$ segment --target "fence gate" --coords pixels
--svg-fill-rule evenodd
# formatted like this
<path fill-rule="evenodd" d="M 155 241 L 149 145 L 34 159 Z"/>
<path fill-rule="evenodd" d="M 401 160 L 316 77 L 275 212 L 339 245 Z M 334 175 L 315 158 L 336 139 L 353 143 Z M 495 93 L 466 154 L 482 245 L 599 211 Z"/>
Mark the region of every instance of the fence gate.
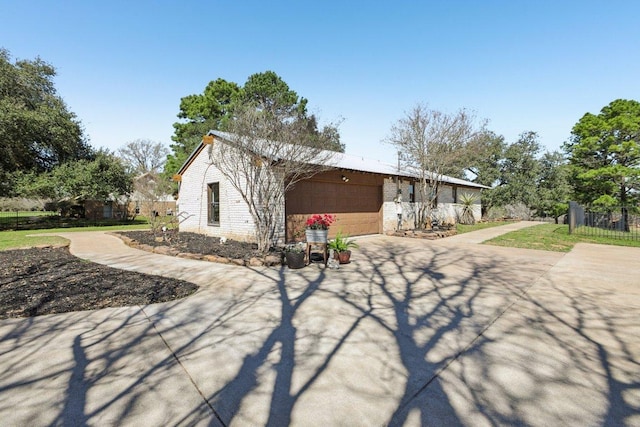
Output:
<path fill-rule="evenodd" d="M 586 208 L 573 201 L 569 203 L 569 233 L 608 238 L 628 240 L 640 240 L 640 206 L 595 207 Z"/>
<path fill-rule="evenodd" d="M 585 225 L 584 218 L 584 208 L 574 201 L 569 201 L 569 234 L 573 234 L 577 227 L 583 226 Z"/>

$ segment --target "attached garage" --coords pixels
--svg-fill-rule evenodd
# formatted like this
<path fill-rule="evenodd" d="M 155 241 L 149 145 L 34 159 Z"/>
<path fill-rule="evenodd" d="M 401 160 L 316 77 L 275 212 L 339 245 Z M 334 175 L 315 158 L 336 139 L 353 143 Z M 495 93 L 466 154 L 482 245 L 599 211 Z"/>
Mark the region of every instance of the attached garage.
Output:
<path fill-rule="evenodd" d="M 336 214 L 336 221 L 330 228 L 329 236 L 333 237 L 339 230 L 351 236 L 382 233 L 383 177 L 379 175 L 343 170 L 334 170 L 319 174 L 308 180 L 297 183 L 292 191 L 287 193 L 285 205 L 287 241 L 299 240 L 304 233 L 304 223 L 310 215 L 320 213 Z"/>

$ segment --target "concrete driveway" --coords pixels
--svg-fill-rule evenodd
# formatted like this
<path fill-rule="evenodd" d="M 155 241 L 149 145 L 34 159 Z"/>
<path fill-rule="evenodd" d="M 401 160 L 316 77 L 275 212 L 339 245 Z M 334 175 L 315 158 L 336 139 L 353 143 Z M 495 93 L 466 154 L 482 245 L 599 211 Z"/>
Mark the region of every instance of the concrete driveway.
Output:
<path fill-rule="evenodd" d="M 551 425 L 640 425 L 640 249 L 581 244 L 568 254 L 477 245 L 479 241 L 510 229 L 533 224 L 525 223 L 431 242 L 383 236 L 362 238 L 350 264 L 333 271 L 313 265 L 301 270 L 236 267 L 151 254 L 126 247 L 117 238 L 99 233 L 67 233 L 73 254 L 112 266 L 181 278 L 202 286 L 192 297 L 168 303 L 0 321 L 0 418 L 2 425 L 296 425 L 313 426 L 432 425 L 436 426 Z"/>

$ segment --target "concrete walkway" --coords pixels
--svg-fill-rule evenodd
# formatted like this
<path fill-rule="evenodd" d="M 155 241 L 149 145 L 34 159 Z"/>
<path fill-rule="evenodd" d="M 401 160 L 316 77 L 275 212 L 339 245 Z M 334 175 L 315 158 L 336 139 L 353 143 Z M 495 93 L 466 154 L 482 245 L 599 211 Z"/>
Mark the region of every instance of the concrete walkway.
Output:
<path fill-rule="evenodd" d="M 540 222 L 530 221 L 521 221 L 519 222 L 513 222 L 497 227 L 492 227 L 468 233 L 459 234 L 445 239 L 446 243 L 465 243 L 478 244 L 502 235 L 511 232 L 541 224 Z"/>
<path fill-rule="evenodd" d="M 0 321 L 0 419 L 3 425 L 300 425 L 309 426 L 434 425 L 535 425 L 640 425 L 640 249 L 580 244 L 569 254 L 476 245 L 490 234 L 484 230 L 435 242 L 374 235 L 360 240 L 352 263 L 338 270 L 326 270 L 315 265 L 299 270 L 236 267 L 151 254 L 126 247 L 117 238 L 97 232 L 64 234 L 76 256 L 119 268 L 164 275 L 192 281 L 202 287 L 194 296 L 168 303 Z M 510 230 L 511 224 L 490 232 Z"/>

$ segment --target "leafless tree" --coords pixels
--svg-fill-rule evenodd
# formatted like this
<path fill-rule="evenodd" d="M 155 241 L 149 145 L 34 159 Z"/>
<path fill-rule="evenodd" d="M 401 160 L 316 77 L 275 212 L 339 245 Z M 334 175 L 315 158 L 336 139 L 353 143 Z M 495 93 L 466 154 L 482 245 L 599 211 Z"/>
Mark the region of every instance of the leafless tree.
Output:
<path fill-rule="evenodd" d="M 418 189 L 421 203 L 418 207 L 418 225 L 423 228 L 428 228 L 430 224 L 431 213 L 436 204 L 443 175 L 458 163 L 469 143 L 476 133 L 475 116 L 463 109 L 453 114 L 447 114 L 436 110 L 430 109 L 425 105 L 419 104 L 394 124 L 386 141 L 398 149 L 403 167 L 417 175 L 419 182 Z"/>
<path fill-rule="evenodd" d="M 168 148 L 161 143 L 145 139 L 137 139 L 128 143 L 117 151 L 118 155 L 125 163 L 129 167 L 131 171 L 139 175 L 147 173 L 152 173 L 156 174 L 161 172 L 169 152 Z"/>
<path fill-rule="evenodd" d="M 275 243 L 284 231 L 284 214 L 285 195 L 298 182 L 330 168 L 336 152 L 325 150 L 332 145 L 331 135 L 310 131 L 306 120 L 293 109 L 265 104 L 247 103 L 236 108 L 233 121 L 229 125 L 223 141 L 219 139 L 210 147 L 210 159 L 212 164 L 217 167 L 239 193 L 247 205 L 255 226 L 255 237 L 259 250 L 265 252 Z"/>
<path fill-rule="evenodd" d="M 167 218 L 167 206 L 164 202 L 167 195 L 171 193 L 171 183 L 166 180 L 158 173 L 149 172 L 139 176 L 134 179 L 134 197 L 136 204 L 136 211 L 147 217 L 152 231 L 158 237 L 163 226 L 166 226 L 174 220 L 173 215 L 178 213 L 172 212 Z"/>

